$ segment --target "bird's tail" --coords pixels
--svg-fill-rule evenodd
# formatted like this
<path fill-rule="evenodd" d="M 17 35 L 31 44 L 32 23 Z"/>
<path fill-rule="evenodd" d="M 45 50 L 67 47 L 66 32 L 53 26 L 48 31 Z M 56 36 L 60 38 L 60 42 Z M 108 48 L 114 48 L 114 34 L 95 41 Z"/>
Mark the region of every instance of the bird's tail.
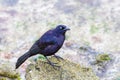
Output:
<path fill-rule="evenodd" d="M 29 51 L 27 52 L 23 55 L 20 57 L 19 58 L 17 61 L 16 65 L 16 69 L 24 62 L 26 62 L 24 61 L 30 57 L 30 52 Z"/>

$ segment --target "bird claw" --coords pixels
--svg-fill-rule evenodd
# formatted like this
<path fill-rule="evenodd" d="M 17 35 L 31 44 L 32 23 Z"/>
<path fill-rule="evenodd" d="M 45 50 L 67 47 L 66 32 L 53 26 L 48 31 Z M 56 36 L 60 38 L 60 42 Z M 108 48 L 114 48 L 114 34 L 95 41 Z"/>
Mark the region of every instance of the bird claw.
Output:
<path fill-rule="evenodd" d="M 55 68 L 60 68 L 61 66 L 54 65 L 50 65 L 56 70 L 58 69 Z"/>
<path fill-rule="evenodd" d="M 44 62 L 50 65 L 55 69 L 57 69 L 54 67 L 60 68 L 60 66 L 54 65 L 59 63 L 48 62 Z"/>
<path fill-rule="evenodd" d="M 48 62 L 44 62 L 51 65 L 54 65 L 59 63 Z"/>
<path fill-rule="evenodd" d="M 58 69 L 55 68 L 59 68 L 61 67 L 54 64 L 55 63 L 50 63 L 51 66 L 56 70 Z"/>
<path fill-rule="evenodd" d="M 56 57 L 59 62 L 60 60 L 58 59 L 64 60 L 62 57 L 54 55 L 55 59 Z"/>
<path fill-rule="evenodd" d="M 50 65 L 55 69 L 55 67 L 61 68 L 59 67 L 61 66 L 54 65 L 59 63 L 54 63 L 50 61 L 49 60 L 46 56 L 45 56 L 47 60 L 47 62 L 46 63 Z"/>

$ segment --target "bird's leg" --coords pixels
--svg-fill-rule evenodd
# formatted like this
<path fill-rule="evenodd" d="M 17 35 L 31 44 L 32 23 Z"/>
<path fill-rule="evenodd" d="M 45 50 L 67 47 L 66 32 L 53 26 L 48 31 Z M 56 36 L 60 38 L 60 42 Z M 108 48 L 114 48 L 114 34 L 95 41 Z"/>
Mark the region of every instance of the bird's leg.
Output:
<path fill-rule="evenodd" d="M 62 59 L 60 60 L 65 60 L 63 58 L 54 54 L 54 57 L 58 59 L 56 60 Z"/>
<path fill-rule="evenodd" d="M 47 59 L 47 63 L 50 64 L 54 65 L 58 63 L 54 63 L 50 61 L 46 56 L 45 58 Z"/>
<path fill-rule="evenodd" d="M 48 64 L 50 64 L 55 70 L 55 67 L 61 67 L 54 64 L 58 64 L 56 63 L 51 62 L 45 55 L 46 60 L 47 58 Z"/>

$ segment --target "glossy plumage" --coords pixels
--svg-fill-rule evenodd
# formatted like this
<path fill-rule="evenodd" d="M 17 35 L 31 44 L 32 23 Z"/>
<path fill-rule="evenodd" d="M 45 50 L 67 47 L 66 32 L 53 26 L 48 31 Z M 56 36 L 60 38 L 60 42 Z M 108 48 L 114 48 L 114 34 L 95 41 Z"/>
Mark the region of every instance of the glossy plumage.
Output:
<path fill-rule="evenodd" d="M 62 58 L 60 57 L 55 55 L 55 54 L 62 46 L 64 42 L 65 38 L 65 34 L 67 30 L 71 30 L 64 25 L 59 25 L 54 29 L 50 30 L 43 34 L 40 39 L 37 40 L 32 46 L 28 52 L 27 52 L 19 58 L 18 59 L 16 65 L 16 69 L 27 59 L 32 56 L 37 54 L 41 54 L 44 55 L 50 65 L 55 66 L 54 63 L 50 62 L 47 57 L 48 56 L 54 55 L 56 58 Z"/>

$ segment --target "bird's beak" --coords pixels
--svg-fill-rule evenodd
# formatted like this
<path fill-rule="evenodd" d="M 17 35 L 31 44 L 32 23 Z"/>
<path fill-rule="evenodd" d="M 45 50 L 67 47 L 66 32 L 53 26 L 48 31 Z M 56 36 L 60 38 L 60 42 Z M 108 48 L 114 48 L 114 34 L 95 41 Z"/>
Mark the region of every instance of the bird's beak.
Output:
<path fill-rule="evenodd" d="M 64 30 L 66 31 L 71 29 L 66 27 Z"/>

